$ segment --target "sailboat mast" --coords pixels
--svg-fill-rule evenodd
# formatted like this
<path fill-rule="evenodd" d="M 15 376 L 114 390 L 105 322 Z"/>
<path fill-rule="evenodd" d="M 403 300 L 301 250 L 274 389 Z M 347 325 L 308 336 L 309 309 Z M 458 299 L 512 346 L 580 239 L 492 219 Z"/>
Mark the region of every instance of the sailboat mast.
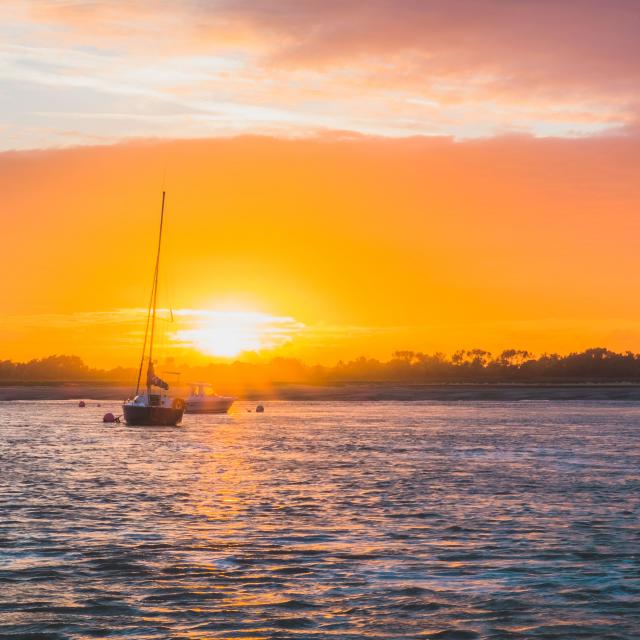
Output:
<path fill-rule="evenodd" d="M 155 272 L 154 270 L 154 274 L 150 299 L 148 308 L 142 352 L 140 364 L 137 379 L 135 395 L 137 396 L 139 393 L 141 378 L 145 357 L 148 338 L 151 311 L 155 286 L 154 286 L 156 278 Z"/>
<path fill-rule="evenodd" d="M 135 396 L 139 394 L 140 384 L 147 346 L 150 321 L 152 326 L 150 346 L 149 363 L 151 363 L 155 325 L 155 317 L 157 294 L 159 267 L 160 252 L 162 235 L 165 197 L 165 192 L 163 191 L 162 196 L 162 200 L 158 246 L 152 286 L 147 316 L 141 361 L 138 373 Z M 149 385 L 147 383 L 147 391 L 150 393 Z"/>
<path fill-rule="evenodd" d="M 155 273 L 152 300 L 150 345 L 149 348 L 149 367 L 152 367 L 152 361 L 155 329 L 157 302 L 158 280 L 162 237 L 165 199 L 165 193 L 163 190 L 162 195 L 162 199 L 158 245 L 156 258 Z M 149 395 L 150 393 L 150 386 L 147 380 L 147 389 Z"/>

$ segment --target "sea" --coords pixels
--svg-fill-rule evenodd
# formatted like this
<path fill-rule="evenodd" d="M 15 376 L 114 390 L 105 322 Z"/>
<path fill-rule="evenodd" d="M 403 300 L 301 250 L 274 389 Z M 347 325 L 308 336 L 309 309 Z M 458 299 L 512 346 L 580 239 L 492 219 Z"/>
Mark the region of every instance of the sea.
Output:
<path fill-rule="evenodd" d="M 0 402 L 0 638 L 41 639 L 127 638 L 131 639 L 434 638 L 445 640 L 500 639 L 640 639 L 640 403 L 584 401 L 458 402 L 265 402 L 265 413 L 255 413 L 255 403 L 238 402 L 229 415 L 185 416 L 182 427 L 151 428 L 102 423 L 105 412 L 122 413 L 117 403 L 89 401 L 84 409 L 75 401 Z"/>

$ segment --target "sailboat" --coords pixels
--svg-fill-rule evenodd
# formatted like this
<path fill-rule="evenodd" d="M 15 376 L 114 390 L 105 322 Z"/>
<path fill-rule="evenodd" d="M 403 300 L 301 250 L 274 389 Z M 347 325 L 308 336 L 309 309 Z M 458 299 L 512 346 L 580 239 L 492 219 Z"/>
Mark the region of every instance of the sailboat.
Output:
<path fill-rule="evenodd" d="M 164 217 L 165 199 L 165 194 L 163 190 L 160 218 L 159 234 L 153 282 L 147 317 L 142 354 L 134 397 L 124 402 L 123 407 L 123 412 L 126 423 L 130 425 L 151 426 L 174 426 L 180 423 L 184 414 L 185 402 L 181 398 L 169 395 L 169 385 L 155 374 L 153 359 L 153 353 L 156 322 L 158 283 Z M 147 362 L 146 379 L 146 387 L 141 391 L 141 382 L 145 361 Z"/>

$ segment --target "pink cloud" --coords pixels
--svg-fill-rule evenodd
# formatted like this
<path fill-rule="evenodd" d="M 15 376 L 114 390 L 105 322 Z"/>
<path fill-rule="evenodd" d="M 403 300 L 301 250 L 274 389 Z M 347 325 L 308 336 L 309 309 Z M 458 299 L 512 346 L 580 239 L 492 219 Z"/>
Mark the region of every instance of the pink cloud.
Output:
<path fill-rule="evenodd" d="M 192 38 L 196 32 L 214 48 L 227 30 L 228 42 L 236 38 L 246 46 L 251 41 L 265 46 L 272 63 L 313 68 L 351 63 L 356 59 L 407 53 L 424 66 L 445 75 L 456 72 L 514 75 L 512 79 L 525 78 L 535 86 L 560 81 L 576 87 L 599 83 L 625 90 L 640 74 L 640 8 L 635 0 L 612 0 L 605 2 L 582 0 L 534 0 L 515 2 L 499 0 L 326 0 L 267 0 L 171 1 L 160 4 L 146 0 L 132 0 L 128 2 L 45 2 L 31 0 L 32 15 L 72 25 L 78 30 L 93 33 L 96 29 L 114 35 L 118 33 L 154 32 L 170 51 L 173 39 L 201 46 L 201 40 Z"/>
<path fill-rule="evenodd" d="M 485 135 L 508 132 L 534 132 L 541 135 L 589 135 L 613 128 L 629 127 L 638 121 L 640 70 L 640 7 L 635 0 L 531 0 L 527 1 L 481 0 L 171 0 L 161 3 L 144 0 L 89 2 L 84 0 L 57 2 L 32 1 L 20 4 L 24 20 L 56 28 L 40 38 L 57 46 L 113 49 L 126 58 L 125 68 L 143 67 L 151 61 L 171 61 L 155 70 L 153 89 L 174 97 L 197 97 L 196 108 L 221 98 L 251 107 L 262 106 L 286 109 L 277 122 L 289 119 L 294 127 L 310 129 L 345 128 L 367 133 Z M 192 79 L 162 82 L 161 69 L 184 68 L 187 76 L 195 56 L 202 58 Z M 230 61 L 230 68 L 207 71 L 208 58 Z M 252 124 L 247 130 L 263 131 Z"/>

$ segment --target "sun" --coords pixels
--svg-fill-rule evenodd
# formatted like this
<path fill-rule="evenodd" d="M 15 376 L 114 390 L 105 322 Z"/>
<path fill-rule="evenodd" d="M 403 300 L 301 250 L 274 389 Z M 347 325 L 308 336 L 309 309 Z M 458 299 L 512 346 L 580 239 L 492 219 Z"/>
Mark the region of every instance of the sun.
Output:
<path fill-rule="evenodd" d="M 192 345 L 204 354 L 223 357 L 233 357 L 247 351 L 259 351 L 262 345 L 257 331 L 251 330 L 246 326 L 233 326 L 217 322 L 208 327 L 191 330 Z"/>
<path fill-rule="evenodd" d="M 181 310 L 176 312 L 188 327 L 177 331 L 173 334 L 173 340 L 181 345 L 192 348 L 206 355 L 228 358 L 235 357 L 246 352 L 257 352 L 278 347 L 290 342 L 296 333 L 302 330 L 303 325 L 290 317 L 278 316 L 252 311 Z"/>

